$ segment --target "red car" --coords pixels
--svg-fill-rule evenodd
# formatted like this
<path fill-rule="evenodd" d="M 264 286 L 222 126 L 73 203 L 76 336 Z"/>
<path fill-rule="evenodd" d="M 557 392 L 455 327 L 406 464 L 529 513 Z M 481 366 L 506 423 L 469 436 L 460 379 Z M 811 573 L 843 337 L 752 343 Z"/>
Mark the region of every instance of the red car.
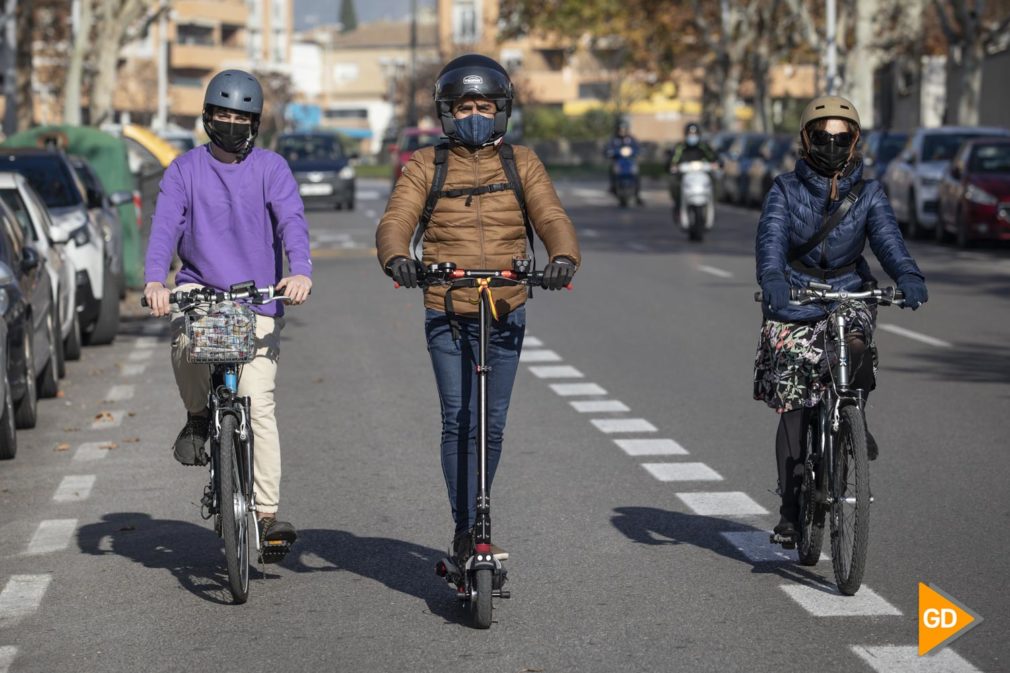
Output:
<path fill-rule="evenodd" d="M 393 168 L 392 179 L 394 186 L 413 152 L 424 147 L 435 145 L 442 141 L 444 132 L 439 128 L 429 128 L 409 127 L 402 130 L 400 134 L 396 145 L 391 148 Z"/>
<path fill-rule="evenodd" d="M 937 237 L 940 241 L 952 233 L 960 247 L 966 247 L 975 241 L 984 240 L 1010 241 L 1010 138 L 977 138 L 964 143 L 945 173 L 939 188 L 939 222 Z"/>

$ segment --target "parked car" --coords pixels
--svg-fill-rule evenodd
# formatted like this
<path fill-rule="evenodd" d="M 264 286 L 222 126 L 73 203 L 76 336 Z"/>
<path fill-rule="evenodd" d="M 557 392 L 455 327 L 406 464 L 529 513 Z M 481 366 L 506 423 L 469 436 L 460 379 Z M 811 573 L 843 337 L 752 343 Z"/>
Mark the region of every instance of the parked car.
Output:
<path fill-rule="evenodd" d="M 116 278 L 121 300 L 126 296 L 126 283 L 123 260 L 123 227 L 116 209 L 120 205 L 131 202 L 134 197 L 133 192 L 123 191 L 108 194 L 93 166 L 83 157 L 72 155 L 67 158 L 85 188 L 85 196 L 89 212 L 100 225 L 106 242 L 110 268 Z"/>
<path fill-rule="evenodd" d="M 728 203 L 743 204 L 748 192 L 748 171 L 751 164 L 759 155 L 761 149 L 768 136 L 760 133 L 745 133 L 737 137 L 727 150 L 723 168 L 722 185 L 722 199 Z"/>
<path fill-rule="evenodd" d="M 998 128 L 974 127 L 940 127 L 936 128 L 920 128 L 913 133 L 899 155 L 891 162 L 883 179 L 894 212 L 899 223 L 903 225 L 909 238 L 915 238 L 933 230 L 937 223 L 938 200 L 938 187 L 944 171 L 965 140 L 987 136 L 1009 136 L 1010 131 Z"/>
<path fill-rule="evenodd" d="M 355 204 L 355 171 L 350 161 L 357 158 L 357 153 L 346 154 L 338 135 L 331 133 L 313 132 L 309 133 L 286 133 L 278 136 L 275 143 L 276 151 L 287 160 L 299 187 L 299 192 L 306 205 L 321 204 L 351 211 Z"/>
<path fill-rule="evenodd" d="M 860 149 L 863 159 L 863 178 L 880 180 L 884 175 L 888 166 L 902 150 L 906 144 L 909 137 L 908 133 L 877 130 L 875 131 L 868 131 L 862 136 Z"/>
<path fill-rule="evenodd" d="M 11 356 L 8 361 L 15 411 L 15 425 L 20 428 L 33 428 L 37 422 L 37 401 L 39 397 L 54 397 L 59 392 L 56 347 L 57 342 L 55 317 L 50 278 L 45 268 L 45 261 L 32 246 L 28 245 L 14 213 L 0 199 L 0 284 L 14 306 L 8 322 L 8 351 Z"/>
<path fill-rule="evenodd" d="M 81 331 L 76 304 L 76 269 L 62 246 L 54 243 L 52 236 L 52 225 L 47 208 L 24 177 L 17 173 L 0 171 L 0 198 L 7 204 L 25 233 L 25 238 L 45 260 L 52 290 L 57 330 L 57 372 L 60 378 L 65 376 L 65 359 L 78 360 L 81 354 Z"/>
<path fill-rule="evenodd" d="M 978 240 L 1010 240 L 1010 138 L 980 138 L 964 143 L 947 170 L 939 188 L 939 220 L 936 228 L 938 240 L 942 240 L 952 233 L 958 245 L 963 248 Z"/>
<path fill-rule="evenodd" d="M 407 127 L 400 132 L 395 146 L 391 149 L 393 166 L 392 183 L 395 184 L 411 156 L 416 150 L 441 143 L 444 135 L 440 128 Z"/>
<path fill-rule="evenodd" d="M 119 290 L 113 273 L 101 226 L 92 216 L 87 207 L 85 189 L 63 152 L 19 148 L 6 150 L 0 156 L 5 169 L 20 172 L 24 176 L 46 204 L 53 223 L 51 231 L 53 241 L 64 246 L 77 271 L 76 286 L 77 305 L 85 344 L 107 344 L 113 341 L 118 330 L 119 310 Z"/>
<path fill-rule="evenodd" d="M 794 135 L 786 134 L 780 134 L 767 138 L 760 148 L 758 156 L 752 161 L 747 173 L 747 191 L 744 197 L 744 202 L 748 205 L 761 205 L 766 195 L 770 190 L 775 177 L 779 176 L 779 169 L 788 153 L 796 150 L 796 141 Z"/>
<path fill-rule="evenodd" d="M 11 307 L 10 299 L 5 288 L 0 287 L 0 380 L 0 396 L 2 396 L 0 410 L 0 460 L 9 460 L 15 458 L 17 451 L 17 440 L 15 418 L 15 408 L 8 364 L 9 359 L 8 340 L 8 326 L 7 317 Z"/>
<path fill-rule="evenodd" d="M 158 136 L 171 145 L 181 153 L 184 153 L 196 147 L 197 143 L 196 137 L 192 132 L 183 130 L 167 130 L 158 132 Z"/>

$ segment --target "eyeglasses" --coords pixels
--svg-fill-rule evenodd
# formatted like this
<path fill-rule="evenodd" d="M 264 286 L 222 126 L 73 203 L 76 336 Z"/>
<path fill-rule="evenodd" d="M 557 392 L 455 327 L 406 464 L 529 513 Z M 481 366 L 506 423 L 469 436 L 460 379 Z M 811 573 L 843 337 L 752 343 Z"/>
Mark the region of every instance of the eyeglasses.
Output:
<path fill-rule="evenodd" d="M 848 132 L 844 132 L 833 134 L 823 130 L 815 130 L 810 133 L 810 140 L 813 145 L 827 145 L 833 142 L 837 147 L 850 147 L 856 138 L 855 134 Z"/>

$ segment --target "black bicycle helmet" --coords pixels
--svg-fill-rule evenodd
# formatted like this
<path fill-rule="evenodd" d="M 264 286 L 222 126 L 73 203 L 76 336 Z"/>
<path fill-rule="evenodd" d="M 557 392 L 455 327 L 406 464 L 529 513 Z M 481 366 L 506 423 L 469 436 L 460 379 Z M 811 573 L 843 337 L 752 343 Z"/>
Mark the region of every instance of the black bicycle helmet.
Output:
<path fill-rule="evenodd" d="M 215 133 L 210 124 L 215 107 L 251 114 L 251 138 L 248 145 L 242 153 L 243 157 L 250 151 L 257 135 L 263 107 L 263 94 L 261 85 L 254 76 L 242 70 L 231 69 L 220 72 L 211 79 L 205 92 L 202 115 L 204 128 L 211 140 L 215 140 Z"/>
<path fill-rule="evenodd" d="M 467 96 L 479 96 L 493 101 L 496 105 L 495 123 L 492 141 L 505 135 L 508 120 L 511 114 L 514 95 L 514 88 L 506 70 L 495 60 L 479 54 L 467 54 L 451 60 L 442 70 L 435 83 L 433 94 L 436 113 L 440 120 L 444 134 L 452 140 L 458 140 L 452 108 L 455 102 Z"/>
<path fill-rule="evenodd" d="M 701 130 L 699 125 L 694 122 L 689 122 L 685 127 L 684 132 L 685 136 L 690 134 L 701 135 Z"/>

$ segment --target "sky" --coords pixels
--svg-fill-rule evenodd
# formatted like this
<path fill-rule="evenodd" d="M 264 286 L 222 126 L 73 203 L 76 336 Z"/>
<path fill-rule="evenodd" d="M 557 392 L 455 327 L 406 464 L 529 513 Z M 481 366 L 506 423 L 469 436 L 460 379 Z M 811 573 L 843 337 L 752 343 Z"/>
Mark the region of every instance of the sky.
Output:
<path fill-rule="evenodd" d="M 312 25 L 323 24 L 330 24 L 338 22 L 341 0 L 295 0 L 295 30 L 302 30 Z M 398 19 L 405 18 L 409 15 L 410 7 L 410 0 L 354 0 L 355 7 L 359 23 L 368 22 L 383 19 Z M 434 0 L 418 0 L 418 6 L 434 6 Z"/>

